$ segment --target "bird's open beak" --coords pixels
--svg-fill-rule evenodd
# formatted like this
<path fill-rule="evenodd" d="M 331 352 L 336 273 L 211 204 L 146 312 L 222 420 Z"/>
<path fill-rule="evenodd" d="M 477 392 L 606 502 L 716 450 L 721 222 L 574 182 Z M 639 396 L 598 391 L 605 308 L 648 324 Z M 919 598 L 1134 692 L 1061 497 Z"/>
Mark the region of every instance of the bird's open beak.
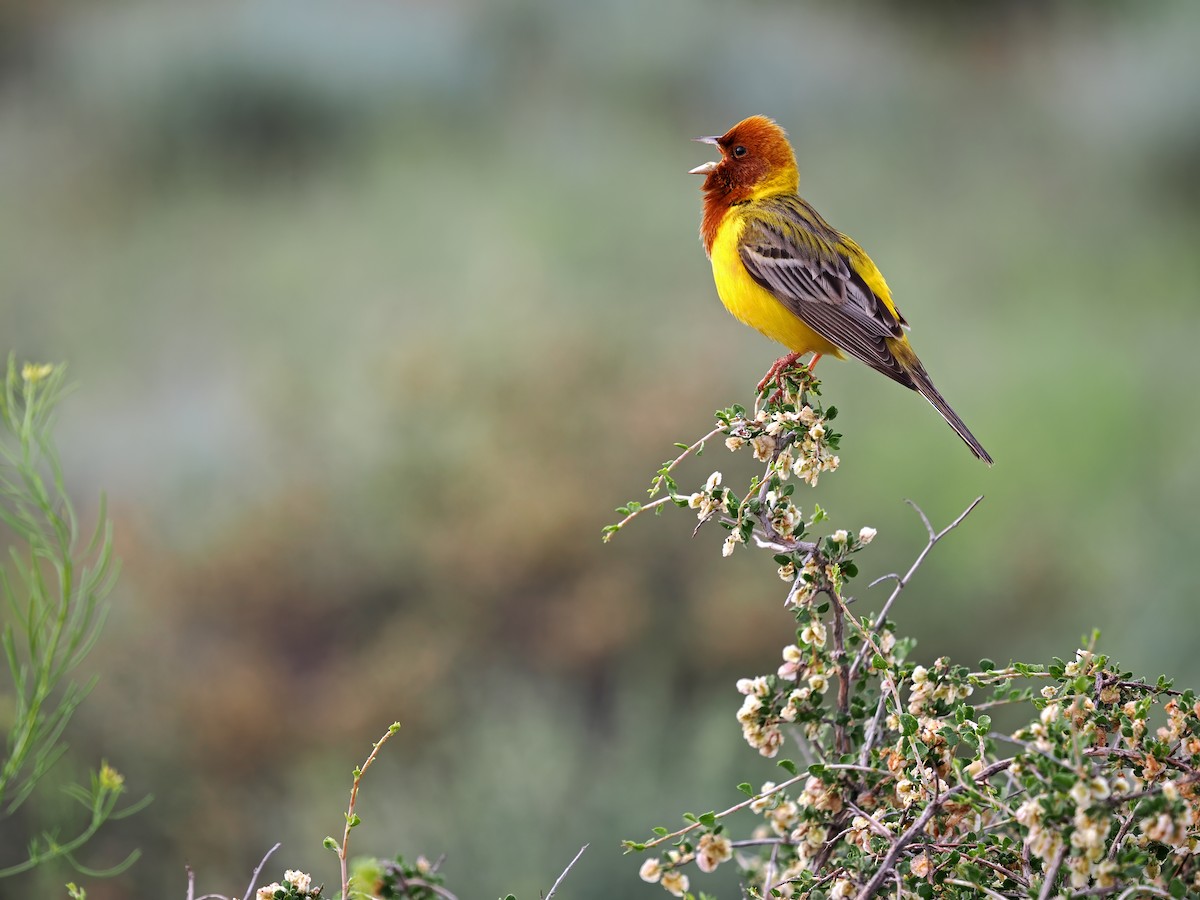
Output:
<path fill-rule="evenodd" d="M 707 175 L 716 169 L 718 162 L 714 161 L 709 161 L 689 171 L 688 174 Z M 693 139 L 696 142 L 714 145 L 718 145 L 720 136 L 706 136 Z"/>

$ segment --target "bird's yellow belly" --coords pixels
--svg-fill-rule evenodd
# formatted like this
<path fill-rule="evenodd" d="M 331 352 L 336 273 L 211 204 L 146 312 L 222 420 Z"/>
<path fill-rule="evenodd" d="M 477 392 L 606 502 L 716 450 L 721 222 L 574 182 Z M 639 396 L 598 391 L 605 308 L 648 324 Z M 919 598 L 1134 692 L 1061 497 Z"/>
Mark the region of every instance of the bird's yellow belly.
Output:
<path fill-rule="evenodd" d="M 742 262 L 737 249 L 742 223 L 731 217 L 727 217 L 713 244 L 711 258 L 717 292 L 723 304 L 734 317 L 796 353 L 812 352 L 842 357 L 840 350 L 811 329 L 768 291 L 752 279 Z"/>

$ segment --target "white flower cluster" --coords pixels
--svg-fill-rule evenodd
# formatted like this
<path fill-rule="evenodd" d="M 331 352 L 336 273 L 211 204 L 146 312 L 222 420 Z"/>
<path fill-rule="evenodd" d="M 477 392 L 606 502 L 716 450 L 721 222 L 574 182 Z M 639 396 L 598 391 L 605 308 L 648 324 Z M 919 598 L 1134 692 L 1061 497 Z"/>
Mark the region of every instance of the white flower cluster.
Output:
<path fill-rule="evenodd" d="M 949 660 L 944 657 L 936 660 L 932 670 L 920 665 L 916 666 L 912 674 L 908 710 L 912 715 L 921 715 L 932 701 L 940 701 L 951 704 L 971 696 L 974 690 L 970 684 L 958 683 L 942 678 L 949 664 Z"/>
<path fill-rule="evenodd" d="M 764 675 L 754 679 L 740 679 L 737 684 L 738 691 L 745 695 L 745 699 L 737 714 L 737 718 L 742 727 L 744 739 L 764 757 L 772 758 L 777 754 L 783 743 L 783 736 L 778 724 L 764 720 L 764 710 L 769 710 L 764 700 L 772 694 L 768 679 Z"/>
<path fill-rule="evenodd" d="M 277 892 L 286 890 L 285 884 L 294 888 L 296 892 L 303 895 L 311 892 L 312 880 L 310 875 L 298 870 L 285 870 L 283 883 L 277 882 L 258 888 L 256 895 L 256 900 L 272 900 Z"/>
<path fill-rule="evenodd" d="M 798 410 L 780 409 L 770 412 L 764 409 L 758 411 L 753 420 L 735 419 L 730 426 L 730 433 L 725 442 L 730 450 L 735 451 L 750 443 L 755 460 L 771 463 L 771 471 L 785 481 L 793 475 L 815 487 L 821 473 L 836 470 L 841 461 L 829 446 L 826 419 L 807 404 L 802 404 Z M 784 400 L 794 405 L 799 400 L 790 393 Z"/>

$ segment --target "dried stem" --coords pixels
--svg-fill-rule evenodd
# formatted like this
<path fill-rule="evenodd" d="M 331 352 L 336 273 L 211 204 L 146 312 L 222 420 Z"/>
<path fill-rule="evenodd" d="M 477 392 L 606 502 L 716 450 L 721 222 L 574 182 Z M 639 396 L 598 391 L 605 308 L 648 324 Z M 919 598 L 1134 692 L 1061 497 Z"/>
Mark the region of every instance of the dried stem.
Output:
<path fill-rule="evenodd" d="M 550 890 L 542 900 L 551 900 L 557 889 L 566 876 L 590 845 L 585 843 L 575 856 L 558 877 L 552 886 Z"/>
<path fill-rule="evenodd" d="M 982 495 L 971 502 L 962 513 L 940 532 L 935 532 L 927 516 L 917 504 L 910 500 L 905 500 L 918 514 L 926 528 L 929 538 L 927 543 L 904 576 L 896 578 L 895 587 L 876 618 L 877 623 L 883 622 L 895 601 L 922 564 L 929 553 L 938 542 L 963 522 L 966 518 L 984 499 Z M 870 648 L 864 643 L 850 669 L 850 678 L 852 682 Z"/>

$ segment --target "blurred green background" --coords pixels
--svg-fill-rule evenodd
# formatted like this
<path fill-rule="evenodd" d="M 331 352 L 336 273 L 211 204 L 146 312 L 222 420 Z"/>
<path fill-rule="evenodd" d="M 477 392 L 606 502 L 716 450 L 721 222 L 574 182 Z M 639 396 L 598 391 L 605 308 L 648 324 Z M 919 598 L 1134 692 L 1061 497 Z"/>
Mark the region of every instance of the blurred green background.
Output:
<path fill-rule="evenodd" d="M 592 842 L 561 897 L 655 897 L 617 841 L 737 799 L 734 785 L 774 771 L 740 741 L 733 679 L 773 670 L 790 630 L 773 562 L 746 552 L 722 561 L 717 529 L 692 537 L 688 513 L 641 522 L 606 547 L 598 537 L 614 506 L 640 494 L 674 441 L 698 438 L 717 407 L 743 401 L 778 350 L 722 311 L 697 236 L 700 180 L 684 174 L 712 151 L 688 141 L 758 112 L 777 117 L 796 143 L 805 197 L 866 247 L 887 276 L 934 379 L 999 462 L 987 471 L 922 400 L 855 364 L 824 363 L 825 395 L 842 409 L 843 469 L 812 494 L 846 528 L 875 525 L 881 536 L 862 557 L 861 604 L 882 603 L 869 578 L 907 566 L 926 539 L 907 497 L 943 525 L 982 492 L 984 505 L 928 562 L 894 614 L 924 660 L 1064 656 L 1096 625 L 1104 648 L 1135 670 L 1200 683 L 1195 616 L 1200 436 L 1195 388 L 1200 260 L 1200 5 L 1191 2 L 775 3 L 507 0 L 500 2 L 57 3 L 0 5 L 0 336 L 21 359 L 67 361 L 78 384 L 57 432 L 77 498 L 110 494 L 124 570 L 107 629 L 88 664 L 102 682 L 72 726 L 66 772 L 109 759 L 153 806 L 114 828 L 84 858 L 99 866 L 140 845 L 145 858 L 115 882 L 88 882 L 90 897 L 183 897 L 190 863 L 199 891 L 238 895 L 265 849 L 282 840 L 264 882 L 295 866 L 334 885 L 337 861 L 319 842 L 339 829 L 352 768 L 393 719 L 405 725 L 366 780 L 355 852 L 439 856 L 459 897 L 538 896 L 584 842 Z M 715 448 L 682 477 L 748 478 L 746 463 Z M 59 895 L 69 872 L 0 884 L 1 896 Z M 725 872 L 695 886 L 733 889 Z"/>

